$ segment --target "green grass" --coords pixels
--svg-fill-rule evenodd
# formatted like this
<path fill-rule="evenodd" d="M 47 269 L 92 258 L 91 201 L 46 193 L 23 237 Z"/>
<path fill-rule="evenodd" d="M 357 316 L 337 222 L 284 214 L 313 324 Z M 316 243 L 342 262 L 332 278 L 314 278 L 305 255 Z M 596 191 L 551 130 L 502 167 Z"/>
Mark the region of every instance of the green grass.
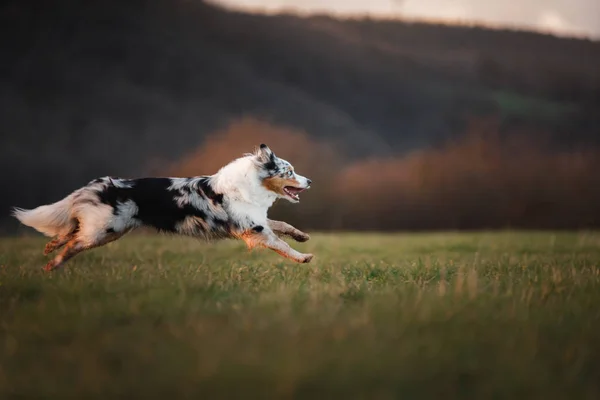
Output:
<path fill-rule="evenodd" d="M 128 236 L 122 240 L 78 256 L 56 273 L 42 273 L 45 257 L 41 255 L 44 241 L 36 237 L 0 240 L 0 398 L 166 398 L 366 398 L 370 399 L 473 398 L 540 398 L 591 399 L 600 397 L 600 234 L 592 233 L 502 233 L 370 235 L 314 235 L 311 241 L 293 247 L 316 254 L 312 264 L 297 265 L 264 250 L 249 252 L 238 242 L 207 244 L 186 238 Z"/>

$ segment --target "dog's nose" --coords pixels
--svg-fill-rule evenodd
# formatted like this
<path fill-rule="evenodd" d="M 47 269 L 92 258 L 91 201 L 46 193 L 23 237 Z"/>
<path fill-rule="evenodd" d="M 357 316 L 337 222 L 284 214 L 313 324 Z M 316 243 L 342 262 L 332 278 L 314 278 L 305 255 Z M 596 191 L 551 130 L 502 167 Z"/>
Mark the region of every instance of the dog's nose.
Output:
<path fill-rule="evenodd" d="M 311 185 L 312 181 L 311 179 L 307 179 L 307 184 L 310 185 Z"/>

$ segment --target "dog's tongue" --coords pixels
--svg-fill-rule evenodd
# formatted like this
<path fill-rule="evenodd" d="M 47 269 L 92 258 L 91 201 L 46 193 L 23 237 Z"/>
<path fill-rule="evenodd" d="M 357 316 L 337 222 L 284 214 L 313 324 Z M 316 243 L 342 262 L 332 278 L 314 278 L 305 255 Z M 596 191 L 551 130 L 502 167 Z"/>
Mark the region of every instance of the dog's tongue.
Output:
<path fill-rule="evenodd" d="M 294 187 L 288 186 L 287 185 L 286 190 L 293 194 L 297 195 L 305 190 L 306 189 Z"/>

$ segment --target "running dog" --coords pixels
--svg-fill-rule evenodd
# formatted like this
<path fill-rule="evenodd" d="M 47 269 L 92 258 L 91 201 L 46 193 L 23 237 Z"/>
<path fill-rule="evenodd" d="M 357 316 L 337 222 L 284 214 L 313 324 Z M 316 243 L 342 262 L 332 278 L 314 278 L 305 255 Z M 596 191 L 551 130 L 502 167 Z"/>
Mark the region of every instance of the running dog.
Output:
<path fill-rule="evenodd" d="M 310 187 L 311 180 L 296 173 L 293 166 L 287 161 L 277 157 L 267 145 L 261 144 L 254 152 L 237 159 L 223 167 L 215 175 L 184 178 L 152 178 L 126 179 L 106 177 L 96 179 L 57 202 L 30 210 L 14 208 L 13 215 L 22 223 L 54 239 L 45 246 L 45 256 L 64 246 L 60 253 L 43 268 L 47 271 L 54 270 L 82 251 L 101 246 L 118 239 L 136 228 L 144 226 L 154 228 L 159 231 L 204 238 L 205 240 L 231 238 L 244 240 L 249 249 L 260 247 L 268 248 L 298 263 L 308 263 L 313 258 L 313 254 L 303 254 L 290 247 L 280 236 L 289 236 L 299 242 L 309 241 L 309 235 L 284 222 L 267 219 L 267 211 L 277 199 L 282 198 L 294 203 L 299 203 L 299 194 Z"/>

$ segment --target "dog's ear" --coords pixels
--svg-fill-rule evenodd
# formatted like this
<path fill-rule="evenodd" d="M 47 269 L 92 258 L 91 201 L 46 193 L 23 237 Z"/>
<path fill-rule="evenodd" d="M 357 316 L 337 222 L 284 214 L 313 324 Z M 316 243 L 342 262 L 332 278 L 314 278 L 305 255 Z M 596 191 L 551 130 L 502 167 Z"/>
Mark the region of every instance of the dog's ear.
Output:
<path fill-rule="evenodd" d="M 265 144 L 260 144 L 260 146 L 255 149 L 255 152 L 256 156 L 261 163 L 266 164 L 270 162 L 273 162 L 275 158 L 275 155 L 271 149 Z"/>

